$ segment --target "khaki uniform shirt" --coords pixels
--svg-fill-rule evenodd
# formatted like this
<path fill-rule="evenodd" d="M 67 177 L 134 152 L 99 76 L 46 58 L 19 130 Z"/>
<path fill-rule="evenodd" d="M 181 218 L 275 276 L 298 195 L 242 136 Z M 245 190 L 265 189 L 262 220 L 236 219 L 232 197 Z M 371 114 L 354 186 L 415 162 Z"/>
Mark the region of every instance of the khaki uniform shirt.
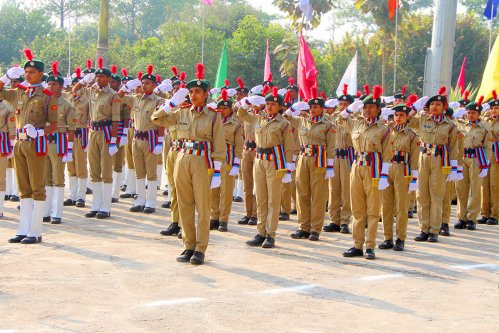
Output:
<path fill-rule="evenodd" d="M 70 131 L 75 131 L 77 127 L 77 123 L 78 121 L 76 117 L 75 111 L 73 107 L 67 99 L 61 96 L 57 99 L 58 107 L 58 128 L 56 132 L 63 133 Z"/>
<path fill-rule="evenodd" d="M 121 104 L 121 100 L 118 94 L 108 86 L 102 89 L 94 86 L 89 88 L 84 87 L 79 90 L 82 91 L 82 95 L 86 97 L 89 101 L 90 111 L 90 117 L 91 121 L 96 121 L 111 120 L 115 122 L 122 120 Z"/>
<path fill-rule="evenodd" d="M 222 124 L 223 132 L 224 130 L 225 143 L 234 147 L 234 156 L 240 159 L 242 158 L 243 143 L 244 145 L 242 131 L 243 131 L 242 126 L 232 115 L 226 122 Z"/>
<path fill-rule="evenodd" d="M 14 136 L 16 127 L 15 126 L 15 117 L 14 108 L 6 101 L 0 101 L 0 132 L 9 133 L 10 136 Z"/>
<path fill-rule="evenodd" d="M 83 94 L 81 89 L 77 94 L 70 94 L 68 99 L 72 104 L 75 110 L 75 116 L 77 120 L 76 125 L 77 128 L 84 128 L 88 127 L 89 115 L 89 99 Z"/>
<path fill-rule="evenodd" d="M 487 157 L 488 157 L 491 164 L 499 162 L 495 159 L 495 154 L 492 150 L 492 146 L 494 142 L 499 142 L 499 119 L 497 119 L 489 118 L 485 123 L 486 128 L 488 129 L 488 133 L 485 141 L 486 147 Z"/>
<path fill-rule="evenodd" d="M 409 153 L 410 159 L 410 166 L 411 170 L 418 170 L 419 158 L 420 149 L 419 148 L 419 137 L 413 130 L 406 126 L 405 128 L 398 132 L 393 126 L 389 139 L 391 143 L 393 151 L 398 151 L 402 152 Z M 391 160 L 393 156 L 393 153 L 390 159 Z"/>
<path fill-rule="evenodd" d="M 164 99 L 155 94 L 152 94 L 148 96 L 143 94 L 139 94 L 137 95 L 127 95 L 122 98 L 122 102 L 127 106 L 131 106 L 131 117 L 134 122 L 134 126 L 137 131 L 145 131 L 154 130 L 159 127 L 151 121 L 151 117 L 154 112 L 158 107 L 164 103 Z M 164 133 L 160 133 L 161 135 Z"/>

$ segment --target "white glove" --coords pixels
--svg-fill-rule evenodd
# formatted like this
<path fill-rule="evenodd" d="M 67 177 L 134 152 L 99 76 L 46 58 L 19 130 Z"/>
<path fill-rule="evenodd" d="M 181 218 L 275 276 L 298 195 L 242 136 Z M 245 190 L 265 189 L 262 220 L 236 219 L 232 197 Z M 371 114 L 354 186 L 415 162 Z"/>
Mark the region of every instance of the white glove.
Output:
<path fill-rule="evenodd" d="M 238 176 L 239 172 L 240 164 L 240 159 L 236 157 L 234 160 L 232 167 L 229 173 L 229 176 Z"/>
<path fill-rule="evenodd" d="M 253 95 L 254 94 L 261 93 L 263 90 L 263 85 L 258 85 L 250 89 L 249 94 Z"/>
<path fill-rule="evenodd" d="M 382 191 L 388 187 L 389 187 L 388 179 L 388 175 L 390 166 L 390 164 L 385 162 L 386 163 L 382 163 L 382 168 L 380 177 L 378 185 L 378 190 Z"/>
<path fill-rule="evenodd" d="M 286 88 L 283 88 L 278 90 L 278 94 L 284 96 L 286 94 L 287 90 Z"/>
<path fill-rule="evenodd" d="M 161 84 L 168 85 L 172 85 L 172 81 L 170 79 L 166 79 L 162 81 Z"/>
<path fill-rule="evenodd" d="M 287 169 L 292 172 L 296 170 L 296 164 L 293 162 L 289 163 L 287 163 Z"/>
<path fill-rule="evenodd" d="M 337 106 L 338 104 L 339 106 L 339 100 L 337 99 L 327 99 L 329 100 L 325 101 L 325 107 L 328 108 L 333 108 Z"/>
<path fill-rule="evenodd" d="M 292 111 L 298 111 L 309 110 L 310 108 L 309 104 L 306 102 L 302 101 L 294 103 L 291 107 Z M 299 116 L 299 113 L 298 114 Z"/>
<path fill-rule="evenodd" d="M 419 112 L 419 111 L 423 110 L 423 109 L 426 104 L 426 103 L 429 99 L 429 97 L 427 96 L 423 96 L 414 103 L 413 106 L 414 109 Z"/>
<path fill-rule="evenodd" d="M 243 98 L 239 101 L 236 103 L 236 107 L 239 103 L 239 107 L 240 107 L 245 110 L 247 110 L 249 108 L 250 104 L 248 100 L 248 97 L 245 97 Z"/>
<path fill-rule="evenodd" d="M 216 102 L 212 102 L 208 104 L 207 103 L 207 107 L 212 110 L 216 110 L 217 108 L 217 104 Z"/>
<path fill-rule="evenodd" d="M 457 172 L 458 168 L 457 160 L 451 160 L 450 163 L 452 170 L 451 168 L 451 172 L 448 176 L 446 180 L 448 182 L 453 181 L 457 181 L 459 177 Z"/>
<path fill-rule="evenodd" d="M 91 84 L 95 79 L 95 73 L 89 73 L 85 75 L 84 75 L 82 79 L 79 82 L 79 83 L 84 85 Z"/>
<path fill-rule="evenodd" d="M 168 92 L 172 90 L 173 88 L 171 84 L 167 84 L 161 83 L 161 84 L 157 86 L 154 90 L 154 93 L 164 92 Z"/>
<path fill-rule="evenodd" d="M 450 102 L 449 105 L 450 108 L 455 109 L 459 108 L 460 107 L 460 103 L 458 102 Z"/>
<path fill-rule="evenodd" d="M 265 97 L 257 95 L 253 95 L 248 97 L 248 100 L 251 105 L 260 106 L 266 104 Z"/>
<path fill-rule="evenodd" d="M 135 79 L 127 82 L 120 90 L 126 93 L 128 93 L 140 86 L 142 85 L 142 84 L 141 80 L 137 79 Z"/>
<path fill-rule="evenodd" d="M 488 168 L 483 168 L 485 169 L 482 169 L 479 175 L 479 178 L 483 178 L 487 176 L 488 172 Z"/>
<path fill-rule="evenodd" d="M 231 88 L 229 89 L 228 90 L 228 96 L 231 97 L 237 94 L 237 90 L 232 88 Z"/>
<path fill-rule="evenodd" d="M 348 119 L 346 118 L 350 117 L 351 113 L 346 110 L 344 110 L 340 112 L 340 116 L 345 119 Z"/>
<path fill-rule="evenodd" d="M 46 83 L 45 81 L 41 83 L 42 87 L 46 89 L 49 87 L 47 81 Z"/>
<path fill-rule="evenodd" d="M 460 108 L 460 109 L 455 110 L 453 114 L 453 118 L 456 119 L 458 119 L 464 116 L 467 112 L 468 111 L 464 108 Z"/>
<path fill-rule="evenodd" d="M 70 86 L 71 86 L 72 82 L 72 79 L 70 78 L 65 77 L 64 79 L 64 83 L 63 87 L 66 88 Z"/>
<path fill-rule="evenodd" d="M 25 131 L 26 129 L 26 133 L 29 137 L 33 138 L 36 138 L 38 136 L 38 132 L 35 127 L 31 124 L 28 124 L 24 126 Z M 43 133 L 43 130 L 39 130 L 42 131 Z"/>
<path fill-rule="evenodd" d="M 14 155 L 14 148 L 15 140 L 10 140 L 10 146 L 12 147 L 12 151 L 11 152 L 7 157 L 9 159 L 13 157 Z"/>
<path fill-rule="evenodd" d="M 381 115 L 379 116 L 386 120 L 390 117 L 388 116 L 394 115 L 395 113 L 395 111 L 389 108 L 382 108 Z"/>
<path fill-rule="evenodd" d="M 181 88 L 173 95 L 170 101 L 170 104 L 173 104 L 173 107 L 175 107 L 179 105 L 180 103 L 184 102 L 186 98 L 189 93 L 189 90 L 186 88 Z"/>
<path fill-rule="evenodd" d="M 289 171 L 283 176 L 282 181 L 283 184 L 290 183 L 292 181 L 291 172 Z"/>
<path fill-rule="evenodd" d="M 115 155 L 118 151 L 118 147 L 116 145 L 116 141 L 117 141 L 116 137 L 111 137 L 111 142 L 109 144 L 108 152 L 110 156 L 111 156 Z"/>
<path fill-rule="evenodd" d="M 411 171 L 412 179 L 409 184 L 408 192 L 411 193 L 417 190 L 418 189 L 418 185 L 417 181 L 418 177 L 418 171 L 414 170 Z"/>
<path fill-rule="evenodd" d="M 162 153 L 163 149 L 164 137 L 158 137 L 158 142 L 155 146 L 153 152 L 154 155 L 158 155 Z"/>
<path fill-rule="evenodd" d="M 88 145 L 82 150 L 86 153 L 88 150 L 89 145 L 88 147 Z"/>
<path fill-rule="evenodd" d="M 211 95 L 220 94 L 221 92 L 221 88 L 212 88 L 209 92 Z"/>
<path fill-rule="evenodd" d="M 390 103 L 395 101 L 395 97 L 393 96 L 382 96 L 382 101 L 383 99 L 385 103 Z"/>
<path fill-rule="evenodd" d="M 490 108 L 490 104 L 488 103 L 483 103 L 482 106 L 482 112 L 488 111 Z"/>
<path fill-rule="evenodd" d="M 324 179 L 328 179 L 333 177 L 335 176 L 334 167 L 334 159 L 327 159 L 327 166 L 325 175 Z"/>
<path fill-rule="evenodd" d="M 119 147 L 125 146 L 128 142 L 128 128 L 124 128 L 123 131 L 123 135 L 121 136 L 120 137 Z"/>
<path fill-rule="evenodd" d="M 301 113 L 302 112 L 298 110 L 294 111 L 293 112 L 292 108 L 288 108 L 285 112 L 286 115 L 291 116 L 299 116 Z"/>
<path fill-rule="evenodd" d="M 362 109 L 364 105 L 363 102 L 364 101 L 357 101 L 353 103 L 346 109 L 351 113 L 357 112 Z"/>
<path fill-rule="evenodd" d="M 221 166 L 221 162 L 217 161 L 214 161 L 214 172 L 211 180 L 210 189 L 216 188 L 220 187 L 221 183 L 220 172 Z"/>
<path fill-rule="evenodd" d="M 0 78 L 0 81 L 4 83 L 5 85 L 9 85 L 11 81 L 11 79 L 17 79 L 24 74 L 24 69 L 21 67 L 13 67 L 9 69 L 5 75 Z"/>
<path fill-rule="evenodd" d="M 72 150 L 73 146 L 73 142 L 68 142 L 68 150 L 66 154 L 62 157 L 62 162 L 65 163 L 73 161 L 73 154 Z"/>

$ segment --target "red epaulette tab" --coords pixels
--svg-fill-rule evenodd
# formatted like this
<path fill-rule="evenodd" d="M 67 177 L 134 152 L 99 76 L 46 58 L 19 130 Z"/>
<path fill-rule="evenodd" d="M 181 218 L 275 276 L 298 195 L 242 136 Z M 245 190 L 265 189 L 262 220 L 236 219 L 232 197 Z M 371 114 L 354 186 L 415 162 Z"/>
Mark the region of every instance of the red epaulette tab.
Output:
<path fill-rule="evenodd" d="M 17 88 L 22 90 L 25 91 L 28 89 L 27 87 L 21 84 L 19 84 L 18 83 Z"/>
<path fill-rule="evenodd" d="M 41 91 L 46 95 L 49 96 L 53 96 L 54 94 L 53 92 L 45 88 Z"/>

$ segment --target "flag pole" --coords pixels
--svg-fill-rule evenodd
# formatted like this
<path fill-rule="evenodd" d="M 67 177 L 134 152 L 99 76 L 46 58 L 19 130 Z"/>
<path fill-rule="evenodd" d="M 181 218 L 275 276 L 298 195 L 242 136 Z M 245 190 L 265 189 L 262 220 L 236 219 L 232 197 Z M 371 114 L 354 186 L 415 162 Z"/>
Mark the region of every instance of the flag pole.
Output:
<path fill-rule="evenodd" d="M 397 70 L 397 56 L 398 36 L 398 0 L 396 4 L 395 19 L 395 40 L 394 45 L 395 43 L 394 50 L 394 71 L 393 86 L 393 90 L 394 94 L 396 92 Z"/>
<path fill-rule="evenodd" d="M 493 21 L 494 17 L 493 16 L 494 8 L 494 4 L 492 1 L 491 6 L 490 17 L 489 42 L 489 50 L 488 54 L 490 55 L 492 46 L 492 42 L 493 28 Z"/>
<path fill-rule="evenodd" d="M 202 7 L 202 46 L 201 63 L 205 64 L 204 63 L 204 53 L 205 35 L 205 6 L 204 1 L 201 1 Z"/>
<path fill-rule="evenodd" d="M 71 0 L 69 0 L 68 3 L 68 76 L 71 76 Z"/>

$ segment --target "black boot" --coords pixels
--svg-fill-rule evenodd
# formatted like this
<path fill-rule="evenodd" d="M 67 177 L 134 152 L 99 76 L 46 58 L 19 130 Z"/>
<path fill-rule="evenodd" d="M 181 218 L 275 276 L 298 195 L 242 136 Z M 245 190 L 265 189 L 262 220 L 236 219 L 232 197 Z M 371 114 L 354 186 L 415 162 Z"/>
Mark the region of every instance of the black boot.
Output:
<path fill-rule="evenodd" d="M 339 232 L 341 231 L 341 227 L 340 226 L 336 224 L 331 222 L 323 227 L 323 231 L 328 232 Z"/>
<path fill-rule="evenodd" d="M 210 220 L 210 230 L 216 230 L 218 229 L 220 224 L 219 220 Z"/>
<path fill-rule="evenodd" d="M 96 214 L 96 218 L 99 219 L 104 219 L 109 218 L 111 217 L 111 213 L 110 212 L 100 211 Z"/>
<path fill-rule="evenodd" d="M 80 208 L 84 208 L 85 206 L 85 201 L 81 199 L 78 199 L 75 204 L 76 207 Z"/>
<path fill-rule="evenodd" d="M 395 244 L 393 248 L 394 251 L 403 251 L 405 246 L 405 242 L 399 239 L 398 238 L 395 242 Z"/>
<path fill-rule="evenodd" d="M 60 224 L 62 223 L 62 219 L 61 218 L 53 217 L 51 220 L 51 224 Z"/>
<path fill-rule="evenodd" d="M 438 242 L 438 235 L 433 233 L 430 233 L 428 237 L 428 240 L 426 241 L 434 243 Z"/>
<path fill-rule="evenodd" d="M 488 225 L 498 225 L 498 220 L 496 218 L 492 217 L 488 219 L 486 223 Z"/>
<path fill-rule="evenodd" d="M 362 249 L 358 249 L 354 247 L 351 248 L 347 250 L 348 251 L 343 252 L 343 257 L 352 257 L 363 256 L 364 254 L 363 250 Z"/>
<path fill-rule="evenodd" d="M 177 262 L 189 262 L 194 253 L 194 250 L 184 250 L 181 254 L 181 255 L 176 258 Z"/>
<path fill-rule="evenodd" d="M 190 263 L 194 265 L 201 265 L 204 263 L 204 259 L 205 257 L 204 253 L 198 251 L 194 251 L 194 253 L 192 257 L 190 259 Z"/>
<path fill-rule="evenodd" d="M 288 221 L 289 219 L 289 214 L 284 212 L 282 212 L 281 214 L 280 212 L 279 219 L 281 221 Z"/>
<path fill-rule="evenodd" d="M 41 236 L 39 237 L 26 237 L 19 242 L 22 244 L 33 244 L 40 243 L 42 242 L 42 238 Z"/>
<path fill-rule="evenodd" d="M 268 235 L 262 245 L 262 248 L 274 248 L 275 244 L 275 239 L 269 236 Z"/>
<path fill-rule="evenodd" d="M 471 221 L 467 221 L 466 229 L 469 230 L 476 230 L 476 223 L 470 220 Z"/>
<path fill-rule="evenodd" d="M 160 206 L 163 208 L 170 208 L 171 206 L 171 201 L 167 201 Z"/>
<path fill-rule="evenodd" d="M 248 222 L 248 225 L 257 225 L 258 221 L 257 217 L 251 217 Z"/>
<path fill-rule="evenodd" d="M 155 213 L 155 208 L 149 207 L 145 207 L 143 210 L 144 213 L 146 214 L 150 214 Z"/>
<path fill-rule="evenodd" d="M 297 210 L 296 209 L 292 209 L 290 212 L 291 215 L 297 215 Z"/>
<path fill-rule="evenodd" d="M 340 233 L 345 234 L 350 234 L 349 226 L 346 224 L 341 224 L 340 229 Z"/>
<path fill-rule="evenodd" d="M 393 240 L 389 239 L 390 240 L 386 240 L 382 243 L 378 245 L 378 248 L 381 249 L 392 249 L 394 246 Z"/>
<path fill-rule="evenodd" d="M 131 212 L 142 212 L 144 210 L 145 206 L 133 206 L 128 210 Z"/>
<path fill-rule="evenodd" d="M 220 222 L 219 224 L 218 231 L 223 232 L 227 232 L 228 230 L 228 223 L 226 222 Z"/>
<path fill-rule="evenodd" d="M 13 202 L 19 202 L 20 200 L 19 196 L 13 195 L 10 196 L 10 201 Z"/>
<path fill-rule="evenodd" d="M 45 216 L 42 218 L 42 222 L 50 222 L 51 220 L 50 216 Z"/>
<path fill-rule="evenodd" d="M 74 206 L 76 203 L 77 202 L 69 198 L 67 199 L 63 202 L 63 206 Z"/>
<path fill-rule="evenodd" d="M 414 216 L 414 214 L 412 210 L 409 210 L 408 213 L 408 218 L 413 218 Z"/>
<path fill-rule="evenodd" d="M 302 230 L 298 230 L 296 231 L 290 235 L 291 238 L 296 239 L 304 239 L 309 238 L 310 234 L 311 233 Z"/>
<path fill-rule="evenodd" d="M 489 218 L 482 216 L 481 218 L 477 220 L 477 223 L 480 224 L 486 224 Z"/>
<path fill-rule="evenodd" d="M 170 236 L 178 234 L 180 231 L 180 227 L 179 227 L 177 222 L 174 222 L 170 224 L 167 229 L 160 232 L 161 235 L 166 236 Z"/>
<path fill-rule="evenodd" d="M 375 254 L 374 249 L 366 249 L 365 255 L 365 259 L 371 260 L 375 259 Z"/>
<path fill-rule="evenodd" d="M 245 216 L 239 220 L 238 221 L 237 223 L 243 225 L 247 225 L 250 219 L 250 217 L 246 216 Z"/>
<path fill-rule="evenodd" d="M 266 239 L 265 237 L 258 234 L 255 237 L 250 240 L 246 241 L 246 244 L 250 246 L 261 246 L 265 240 Z"/>
<path fill-rule="evenodd" d="M 429 236 L 429 233 L 426 233 L 422 231 L 421 232 L 418 236 L 417 235 L 414 239 L 414 240 L 419 242 L 423 241 L 427 241 Z"/>
<path fill-rule="evenodd" d="M 441 227 L 439 231 L 439 234 L 443 236 L 450 236 L 450 234 L 449 225 L 446 223 L 442 223 Z"/>
<path fill-rule="evenodd" d="M 458 220 L 458 221 L 454 226 L 455 229 L 465 229 L 467 225 L 467 221 L 463 220 Z"/>
<path fill-rule="evenodd" d="M 87 218 L 92 218 L 96 216 L 98 212 L 99 211 L 91 211 L 85 214 L 86 219 Z"/>
<path fill-rule="evenodd" d="M 319 241 L 319 233 L 315 232 L 311 232 L 309 238 L 307 238 L 311 241 Z"/>
<path fill-rule="evenodd" d="M 182 239 L 182 230 L 180 227 L 178 234 L 177 235 L 178 239 Z"/>
<path fill-rule="evenodd" d="M 27 237 L 24 235 L 16 235 L 16 236 L 8 240 L 9 243 L 19 243 L 25 238 Z"/>

